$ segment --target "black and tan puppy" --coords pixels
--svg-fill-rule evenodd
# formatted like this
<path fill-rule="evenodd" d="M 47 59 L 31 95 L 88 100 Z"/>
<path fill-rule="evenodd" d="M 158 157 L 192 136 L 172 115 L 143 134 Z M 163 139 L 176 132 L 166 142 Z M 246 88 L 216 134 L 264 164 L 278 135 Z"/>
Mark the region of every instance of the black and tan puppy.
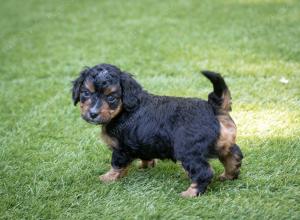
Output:
<path fill-rule="evenodd" d="M 231 100 L 230 93 L 223 79 L 219 74 L 207 71 L 202 72 L 213 83 L 214 91 L 209 94 L 208 101 L 195 98 L 187 98 L 160 96 L 153 95 L 144 90 L 131 74 L 124 72 L 115 66 L 107 64 L 101 64 L 91 68 L 87 68 L 81 72 L 79 77 L 73 83 L 73 99 L 75 106 L 79 101 L 82 118 L 91 124 L 102 124 L 102 137 L 112 150 L 111 170 L 100 176 L 100 180 L 105 182 L 117 180 L 126 174 L 127 168 L 133 160 L 138 158 L 142 160 L 142 167 L 154 166 L 154 158 L 175 160 L 180 161 L 183 167 L 187 172 L 192 181 L 191 186 L 180 195 L 187 197 L 192 197 L 204 193 L 213 176 L 213 172 L 208 161 L 211 158 L 219 158 L 225 169 L 224 173 L 220 176 L 221 180 L 234 179 L 238 177 L 240 167 L 243 156 L 239 147 L 235 144 L 236 134 L 236 126 L 229 114 L 231 107 Z"/>

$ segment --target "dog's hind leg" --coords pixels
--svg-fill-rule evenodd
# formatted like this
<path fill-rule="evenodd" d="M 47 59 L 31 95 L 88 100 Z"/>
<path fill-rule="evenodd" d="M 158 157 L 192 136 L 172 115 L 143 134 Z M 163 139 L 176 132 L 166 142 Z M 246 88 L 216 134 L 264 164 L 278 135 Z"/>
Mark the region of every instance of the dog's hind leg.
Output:
<path fill-rule="evenodd" d="M 181 193 L 181 196 L 186 197 L 194 197 L 204 193 L 208 185 L 211 181 L 213 177 L 213 171 L 211 168 L 209 163 L 202 157 L 197 157 L 197 155 L 196 155 L 192 157 L 194 158 L 189 157 L 183 160 L 182 161 L 182 165 L 187 172 L 189 176 L 192 180 L 192 183 L 189 188 L 185 191 Z"/>
<path fill-rule="evenodd" d="M 240 168 L 242 163 L 243 155 L 238 145 L 234 144 L 234 145 L 230 147 L 229 151 L 224 155 L 225 154 L 220 155 L 219 158 L 221 162 L 224 166 L 225 171 L 224 172 L 224 173 L 219 176 L 220 180 L 232 180 L 238 178 L 238 176 L 240 172 Z"/>
<path fill-rule="evenodd" d="M 210 143 L 212 143 L 214 138 L 217 134 L 211 129 L 202 130 L 195 126 L 189 126 L 178 129 L 175 135 L 176 137 L 174 145 L 174 159 L 181 162 L 183 167 L 192 181 L 191 186 L 185 191 L 181 193 L 181 196 L 186 197 L 195 197 L 204 193 L 207 187 L 211 181 L 213 177 L 213 171 L 208 161 L 208 154 Z"/>
<path fill-rule="evenodd" d="M 220 176 L 220 180 L 232 180 L 237 178 L 239 174 L 242 161 L 243 157 L 243 155 L 238 145 L 236 145 L 236 126 L 231 117 L 228 114 L 218 115 L 217 117 L 220 123 L 220 133 L 219 138 L 216 144 L 216 149 L 218 153 L 218 156 L 225 169 L 224 173 Z"/>

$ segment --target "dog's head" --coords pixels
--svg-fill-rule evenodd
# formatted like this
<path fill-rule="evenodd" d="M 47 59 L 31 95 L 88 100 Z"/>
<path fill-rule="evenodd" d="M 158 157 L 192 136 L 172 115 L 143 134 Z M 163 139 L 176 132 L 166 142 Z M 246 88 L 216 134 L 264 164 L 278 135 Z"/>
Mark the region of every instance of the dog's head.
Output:
<path fill-rule="evenodd" d="M 123 111 L 132 111 L 138 107 L 140 100 L 140 94 L 142 90 L 141 86 L 133 79 L 132 75 L 122 71 L 115 66 L 108 64 L 101 64 L 90 68 L 85 68 L 80 74 L 78 78 L 73 81 L 72 97 L 75 106 L 79 101 L 80 103 L 81 115 L 83 119 L 92 124 L 107 124 L 109 122 Z"/>

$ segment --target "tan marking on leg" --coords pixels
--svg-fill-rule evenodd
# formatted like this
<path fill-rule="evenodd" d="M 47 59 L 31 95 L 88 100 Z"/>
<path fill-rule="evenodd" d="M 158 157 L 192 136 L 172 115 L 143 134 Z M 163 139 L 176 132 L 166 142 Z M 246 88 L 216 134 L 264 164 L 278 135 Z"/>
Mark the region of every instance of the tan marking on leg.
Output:
<path fill-rule="evenodd" d="M 154 159 L 152 160 L 141 160 L 141 161 L 138 167 L 140 169 L 152 168 L 156 165 L 156 161 Z"/>
<path fill-rule="evenodd" d="M 198 193 L 197 184 L 198 183 L 192 183 L 189 188 L 185 191 L 184 190 L 181 194 L 182 197 L 187 198 L 196 197 Z"/>
<path fill-rule="evenodd" d="M 104 182 L 106 183 L 115 181 L 121 178 L 127 174 L 128 170 L 128 168 L 123 168 L 117 169 L 112 167 L 108 172 L 100 176 L 99 177 L 100 181 Z"/>
<path fill-rule="evenodd" d="M 236 126 L 229 114 L 224 114 L 217 116 L 218 120 L 219 120 L 221 129 L 220 132 L 220 136 L 217 142 L 216 147 L 217 150 L 219 155 L 219 158 L 225 169 L 224 173 L 219 176 L 220 180 L 231 180 L 237 178 L 241 164 L 241 158 L 239 158 L 231 152 L 231 148 L 235 145 L 236 139 Z"/>
<path fill-rule="evenodd" d="M 238 156 L 231 153 L 230 152 L 227 156 L 220 158 L 220 160 L 224 166 L 225 170 L 220 176 L 219 179 L 223 181 L 226 180 L 232 180 L 237 178 L 239 174 L 240 170 L 241 162 L 241 158 L 238 157 Z"/>
<path fill-rule="evenodd" d="M 218 151 L 220 155 L 227 155 L 230 151 L 230 147 L 234 145 L 236 140 L 236 132 L 237 132 L 235 123 L 233 121 L 229 115 L 219 115 L 217 117 L 220 123 L 220 135 L 216 145 L 217 147 L 217 151 Z"/>

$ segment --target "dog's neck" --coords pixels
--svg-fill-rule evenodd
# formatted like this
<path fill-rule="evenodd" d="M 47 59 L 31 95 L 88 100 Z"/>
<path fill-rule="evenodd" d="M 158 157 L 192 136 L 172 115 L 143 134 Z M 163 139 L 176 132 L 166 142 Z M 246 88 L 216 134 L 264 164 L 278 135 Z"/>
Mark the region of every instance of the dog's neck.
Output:
<path fill-rule="evenodd" d="M 133 117 L 132 117 L 135 113 L 135 111 L 128 112 L 126 111 L 122 111 L 119 115 L 107 124 L 102 126 L 106 128 L 106 130 L 109 135 L 116 137 L 120 136 L 124 131 L 127 127 L 131 126 L 134 122 Z"/>
<path fill-rule="evenodd" d="M 103 125 L 105 128 L 108 134 L 113 135 L 111 136 L 117 137 L 121 135 L 123 131 L 124 133 L 126 129 L 126 128 L 130 127 L 133 124 L 136 117 L 139 117 L 138 114 L 142 114 L 139 110 L 147 101 L 150 95 L 147 91 L 143 91 L 140 95 L 139 97 L 140 101 L 139 105 L 134 109 L 130 110 L 132 111 L 127 111 L 124 109 L 113 119 L 107 124 Z"/>

